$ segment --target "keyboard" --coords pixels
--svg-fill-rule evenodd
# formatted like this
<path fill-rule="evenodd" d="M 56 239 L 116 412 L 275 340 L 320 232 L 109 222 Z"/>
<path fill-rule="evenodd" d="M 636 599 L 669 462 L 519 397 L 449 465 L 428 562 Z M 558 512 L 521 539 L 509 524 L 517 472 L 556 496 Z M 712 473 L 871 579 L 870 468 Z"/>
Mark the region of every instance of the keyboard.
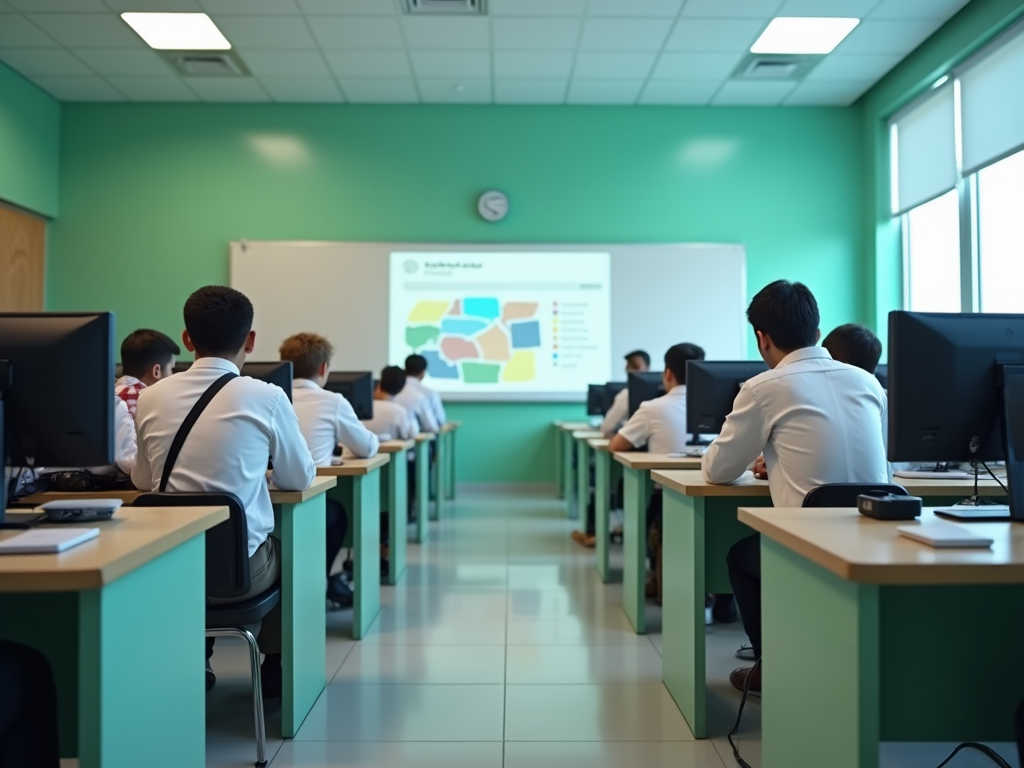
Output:
<path fill-rule="evenodd" d="M 947 518 L 975 522 L 994 522 L 1011 520 L 1009 505 L 983 505 L 981 506 L 957 506 L 938 508 L 934 510 L 936 515 Z"/>

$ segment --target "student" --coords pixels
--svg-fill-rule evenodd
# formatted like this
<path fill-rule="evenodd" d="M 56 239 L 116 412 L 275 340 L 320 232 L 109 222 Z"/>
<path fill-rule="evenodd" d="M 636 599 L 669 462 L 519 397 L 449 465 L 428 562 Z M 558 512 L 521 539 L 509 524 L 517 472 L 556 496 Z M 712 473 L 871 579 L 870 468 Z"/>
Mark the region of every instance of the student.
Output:
<path fill-rule="evenodd" d="M 605 416 L 600 428 L 603 437 L 611 439 L 627 420 L 628 416 L 628 388 L 624 388 L 617 393 L 611 406 Z M 626 364 L 625 369 L 627 376 L 631 373 L 647 372 L 650 367 L 650 356 L 646 351 L 636 350 L 625 355 Z"/>
<path fill-rule="evenodd" d="M 829 352 L 833 360 L 857 367 L 873 375 L 878 367 L 882 352 L 882 343 L 870 329 L 858 324 L 845 324 L 836 328 L 828 334 L 820 345 Z"/>
<path fill-rule="evenodd" d="M 357 458 L 370 458 L 378 452 L 379 440 L 358 418 L 349 402 L 341 395 L 324 389 L 329 374 L 333 348 L 328 339 L 313 333 L 300 333 L 287 338 L 279 348 L 280 359 L 293 363 L 292 399 L 303 436 L 318 467 L 331 467 L 336 446 L 340 446 Z M 352 607 L 353 593 L 342 572 L 331 576 L 331 569 L 344 544 L 348 528 L 348 515 L 343 505 L 335 499 L 327 498 L 326 568 L 328 600 L 341 607 Z"/>
<path fill-rule="evenodd" d="M 268 459 L 273 461 L 272 481 L 281 490 L 307 489 L 316 476 L 316 467 L 292 406 L 281 388 L 249 377 L 238 376 L 240 367 L 254 347 L 253 307 L 246 295 L 225 286 L 210 286 L 198 289 L 185 303 L 183 343 L 197 358 L 189 370 L 164 379 L 140 392 L 137 411 L 138 459 L 131 478 L 141 490 L 159 490 L 169 449 L 183 421 L 209 387 L 227 374 L 236 375 L 215 396 L 192 428 L 170 473 L 166 489 L 170 492 L 232 492 L 240 498 L 246 512 L 251 588 L 247 594 L 223 602 L 241 602 L 271 588 L 280 578 L 280 556 L 276 540 L 270 535 L 274 528 L 274 516 L 266 478 Z M 264 619 L 258 642 L 266 656 L 263 666 L 263 695 L 269 699 L 281 694 L 281 614 L 279 605 Z M 207 640 L 207 689 L 212 688 L 216 680 L 208 664 L 214 645 Z"/>
<path fill-rule="evenodd" d="M 771 369 L 743 383 L 719 436 L 708 449 L 703 461 L 703 475 L 707 482 L 725 484 L 736 481 L 763 452 L 773 504 L 777 507 L 800 507 L 808 491 L 828 483 L 882 483 L 890 481 L 885 452 L 886 397 L 878 381 L 864 370 L 834 361 L 827 350 L 815 346 L 820 336 L 818 306 L 810 290 L 802 284 L 780 280 L 766 286 L 753 299 L 746 314 L 756 336 L 758 351 Z M 761 659 L 760 540 L 756 534 L 733 545 L 727 557 L 730 579 L 755 658 Z M 729 681 L 742 691 L 749 675 L 749 689 L 758 694 L 762 687 L 759 667 L 734 670 Z"/>
<path fill-rule="evenodd" d="M 180 348 L 170 337 L 158 331 L 150 329 L 139 329 L 126 336 L 121 345 L 122 376 L 115 382 L 115 394 L 126 403 L 130 416 L 135 417 L 138 397 L 141 391 L 172 374 L 176 358 L 180 353 Z"/>
<path fill-rule="evenodd" d="M 410 412 L 396 402 L 395 397 L 405 388 L 407 376 L 402 368 L 395 366 L 384 367 L 374 393 L 373 417 L 365 422 L 365 426 L 381 440 L 395 439 L 406 440 L 414 438 L 418 432 L 417 420 Z"/>
<path fill-rule="evenodd" d="M 437 433 L 446 422 L 446 416 L 439 395 L 421 383 L 427 371 L 427 361 L 422 355 L 414 354 L 407 357 L 405 363 L 406 383 L 401 392 L 395 396 L 395 401 L 414 415 L 417 420 L 420 431 Z"/>

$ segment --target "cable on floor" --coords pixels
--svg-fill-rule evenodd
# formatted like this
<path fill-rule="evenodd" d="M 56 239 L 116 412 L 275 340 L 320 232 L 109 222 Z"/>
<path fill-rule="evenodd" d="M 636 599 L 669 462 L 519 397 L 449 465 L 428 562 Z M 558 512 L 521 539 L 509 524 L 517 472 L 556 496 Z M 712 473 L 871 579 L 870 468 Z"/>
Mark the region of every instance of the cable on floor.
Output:
<path fill-rule="evenodd" d="M 950 755 L 941 763 L 936 768 L 942 768 L 948 764 L 960 751 L 967 749 L 972 749 L 981 752 L 991 759 L 1000 768 L 1013 768 L 1002 757 L 987 745 L 975 742 L 964 742 L 956 747 Z"/>
<path fill-rule="evenodd" d="M 740 726 L 743 713 L 749 694 L 749 688 L 751 679 L 760 667 L 761 663 L 761 659 L 757 659 L 754 665 L 746 676 L 740 704 L 738 710 L 736 722 L 727 737 L 729 743 L 732 748 L 734 757 L 740 768 L 752 768 L 741 756 L 738 748 L 736 744 L 733 740 L 733 736 L 737 734 Z"/>

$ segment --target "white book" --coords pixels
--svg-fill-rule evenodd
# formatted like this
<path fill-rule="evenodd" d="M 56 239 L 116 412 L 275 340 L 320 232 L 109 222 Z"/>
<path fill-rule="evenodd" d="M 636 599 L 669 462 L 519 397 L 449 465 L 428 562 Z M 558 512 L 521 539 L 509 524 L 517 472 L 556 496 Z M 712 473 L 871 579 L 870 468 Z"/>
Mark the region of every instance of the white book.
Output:
<path fill-rule="evenodd" d="M 989 548 L 993 543 L 993 539 L 978 535 L 964 527 L 950 523 L 936 521 L 915 525 L 901 526 L 897 529 L 900 535 L 926 544 L 935 548 Z"/>
<path fill-rule="evenodd" d="M 25 554 L 58 553 L 65 551 L 89 540 L 96 538 L 100 532 L 98 528 L 36 528 L 0 541 L 0 554 Z"/>

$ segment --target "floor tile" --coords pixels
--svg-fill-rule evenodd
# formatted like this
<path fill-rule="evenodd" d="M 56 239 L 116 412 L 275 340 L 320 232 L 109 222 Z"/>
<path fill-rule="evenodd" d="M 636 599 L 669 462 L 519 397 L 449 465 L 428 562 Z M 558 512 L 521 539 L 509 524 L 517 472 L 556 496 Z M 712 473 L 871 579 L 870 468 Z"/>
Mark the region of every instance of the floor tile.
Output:
<path fill-rule="evenodd" d="M 576 646 L 534 645 L 509 646 L 507 657 L 507 684 L 512 685 L 620 683 L 660 683 L 662 676 L 661 657 L 651 644 Z"/>
<path fill-rule="evenodd" d="M 381 616 L 371 627 L 360 644 L 389 645 L 490 645 L 502 646 L 506 644 L 507 622 L 503 619 L 478 619 L 464 618 L 441 620 L 436 617 L 418 614 L 402 618 Z"/>
<path fill-rule="evenodd" d="M 604 645 L 608 644 L 627 645 L 649 644 L 645 637 L 635 633 L 624 614 L 612 614 L 600 618 L 571 616 L 567 617 L 533 618 L 522 619 L 510 618 L 508 622 L 508 645 Z"/>
<path fill-rule="evenodd" d="M 206 768 L 252 768 L 256 760 L 256 749 L 254 741 L 246 742 L 213 742 L 208 740 L 206 747 Z M 268 743 L 266 749 L 266 757 L 269 762 L 274 760 L 282 745 L 280 739 Z"/>
<path fill-rule="evenodd" d="M 390 684 L 502 684 L 505 680 L 505 649 L 500 646 L 388 645 L 362 644 L 349 655 L 334 679 L 336 683 Z"/>
<path fill-rule="evenodd" d="M 551 766 L 562 768 L 622 768 L 626 766 L 641 766 L 645 768 L 725 768 L 725 764 L 708 741 L 692 742 L 510 742 L 506 744 L 504 768 L 537 768 Z"/>
<path fill-rule="evenodd" d="M 447 743 L 425 742 L 302 742 L 285 742 L 272 764 L 272 768 L 334 768 L 338 766 L 357 766 L 361 768 L 502 768 L 503 746 L 501 742 L 451 742 Z"/>

